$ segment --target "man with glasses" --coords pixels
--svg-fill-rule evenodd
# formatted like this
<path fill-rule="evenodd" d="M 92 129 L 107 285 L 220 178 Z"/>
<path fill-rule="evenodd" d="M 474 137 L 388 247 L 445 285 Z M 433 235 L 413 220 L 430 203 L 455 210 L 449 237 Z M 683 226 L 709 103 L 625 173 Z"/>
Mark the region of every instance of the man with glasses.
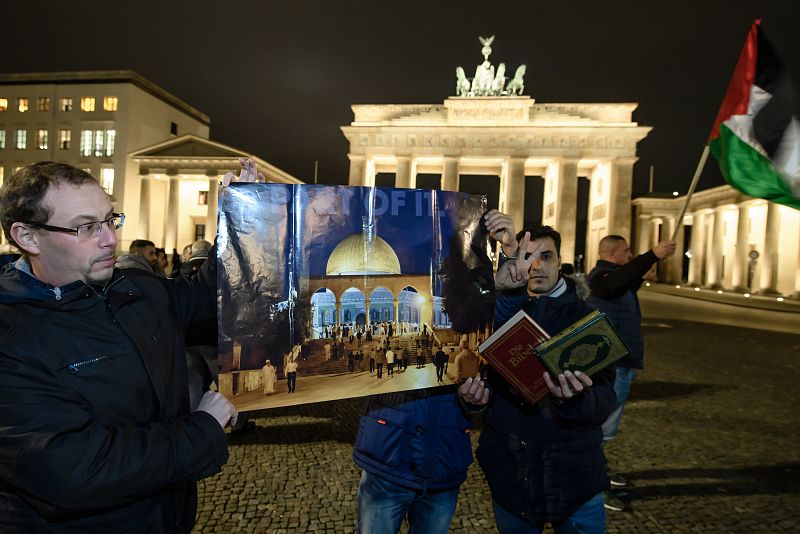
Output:
<path fill-rule="evenodd" d="M 236 419 L 236 410 L 220 393 L 207 392 L 196 411 L 189 413 L 183 331 L 192 323 L 215 316 L 216 285 L 215 262 L 210 262 L 192 279 L 167 280 L 139 270 L 120 271 L 114 268 L 117 231 L 124 223 L 124 215 L 113 211 L 110 199 L 92 176 L 70 165 L 42 162 L 23 168 L 7 180 L 0 191 L 0 219 L 6 237 L 24 253 L 17 261 L 4 265 L 0 271 L 0 522 L 4 532 L 58 531 L 127 532 L 190 532 L 196 512 L 196 481 L 217 473 L 228 458 L 224 427 Z M 248 175 L 256 168 L 246 161 Z"/>

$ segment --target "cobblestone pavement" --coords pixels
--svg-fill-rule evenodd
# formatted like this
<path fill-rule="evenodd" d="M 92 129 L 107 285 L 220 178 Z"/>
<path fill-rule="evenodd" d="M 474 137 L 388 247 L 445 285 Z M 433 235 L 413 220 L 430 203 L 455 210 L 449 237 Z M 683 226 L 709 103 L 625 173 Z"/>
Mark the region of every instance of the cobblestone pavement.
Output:
<path fill-rule="evenodd" d="M 637 377 L 626 411 L 620 436 L 606 450 L 612 465 L 634 483 L 629 496 L 629 511 L 607 515 L 608 532 L 797 532 L 800 528 L 800 415 L 798 411 L 800 367 L 800 335 L 660 319 L 644 329 L 647 343 L 646 370 Z M 222 473 L 200 484 L 200 509 L 196 532 L 352 532 L 355 519 L 355 497 L 359 474 L 350 457 L 362 401 L 353 399 L 251 413 L 258 427 L 251 434 L 231 437 L 230 460 Z M 463 486 L 451 531 L 456 533 L 495 532 L 489 493 L 478 466 L 474 463 Z"/>

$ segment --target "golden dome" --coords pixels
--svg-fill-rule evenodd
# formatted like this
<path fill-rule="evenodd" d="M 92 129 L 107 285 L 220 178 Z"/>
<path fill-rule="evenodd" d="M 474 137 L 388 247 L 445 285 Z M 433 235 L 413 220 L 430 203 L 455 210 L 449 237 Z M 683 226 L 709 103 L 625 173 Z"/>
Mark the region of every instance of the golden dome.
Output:
<path fill-rule="evenodd" d="M 378 236 L 368 238 L 365 232 L 350 235 L 338 244 L 329 257 L 325 275 L 397 274 L 401 274 L 399 259 L 389 244 Z"/>

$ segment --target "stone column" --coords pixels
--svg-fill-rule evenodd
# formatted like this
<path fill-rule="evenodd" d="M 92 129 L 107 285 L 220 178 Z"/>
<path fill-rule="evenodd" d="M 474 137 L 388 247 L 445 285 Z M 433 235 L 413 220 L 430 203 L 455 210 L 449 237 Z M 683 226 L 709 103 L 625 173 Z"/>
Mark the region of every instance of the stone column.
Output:
<path fill-rule="evenodd" d="M 336 301 L 336 321 L 335 323 L 337 327 L 341 327 L 341 306 L 342 306 L 341 302 L 338 298 Z"/>
<path fill-rule="evenodd" d="M 366 318 L 365 326 L 368 327 L 371 325 L 370 309 L 370 305 L 371 303 L 370 299 L 365 298 Z"/>
<path fill-rule="evenodd" d="M 632 182 L 632 170 L 637 158 L 620 158 L 612 162 L 609 184 L 608 219 L 608 234 L 615 234 L 625 236 L 630 236 L 631 224 L 630 213 Z"/>
<path fill-rule="evenodd" d="M 640 215 L 637 219 L 636 244 L 636 251 L 635 255 L 641 254 L 646 252 L 652 248 L 650 241 L 650 224 L 651 216 L 644 216 Z"/>
<path fill-rule="evenodd" d="M 684 231 L 678 231 L 675 241 L 676 245 L 676 253 L 667 260 L 669 267 L 668 271 L 669 275 L 669 282 L 675 284 L 679 284 L 683 283 L 683 263 L 684 235 Z M 671 236 L 678 224 L 677 217 L 669 217 L 668 220 L 669 235 Z"/>
<path fill-rule="evenodd" d="M 151 189 L 151 178 L 148 176 L 140 176 L 140 196 L 139 219 L 139 224 L 138 235 L 145 239 L 150 239 L 149 233 L 150 219 Z"/>
<path fill-rule="evenodd" d="M 556 203 L 556 223 L 555 228 L 561 235 L 561 258 L 564 263 L 574 263 L 574 258 L 577 205 L 577 159 L 567 159 L 560 162 Z"/>
<path fill-rule="evenodd" d="M 760 287 L 758 292 L 761 294 L 777 294 L 777 286 L 779 258 L 779 234 L 780 230 L 779 219 L 779 206 L 771 202 L 767 203 L 767 212 L 765 229 L 764 252 L 760 260 L 762 262 L 761 267 Z"/>
<path fill-rule="evenodd" d="M 517 232 L 523 228 L 524 216 L 525 180 L 525 158 L 508 158 L 505 163 L 505 172 L 501 177 L 501 192 L 500 205 L 504 207 L 504 211 L 511 217 Z M 577 173 L 575 180 L 576 192 L 577 190 Z M 573 217 L 573 229 L 575 222 Z M 562 257 L 564 252 L 562 245 Z M 577 172 L 577 165 L 575 168 Z"/>
<path fill-rule="evenodd" d="M 180 212 L 179 200 L 180 184 L 180 177 L 176 175 L 169 176 L 168 195 L 168 205 L 165 219 L 164 242 L 164 246 L 165 250 L 178 249 L 177 239 L 178 223 Z"/>
<path fill-rule="evenodd" d="M 398 156 L 396 159 L 396 170 L 395 187 L 400 188 L 410 188 L 414 187 L 415 181 L 415 176 L 412 176 L 412 157 Z"/>
<path fill-rule="evenodd" d="M 800 300 L 800 269 L 797 269 L 795 277 L 795 291 L 791 298 L 795 299 Z M 798 253 L 797 264 L 800 265 L 800 246 L 798 246 Z M 800 235 L 797 235 L 798 239 L 800 240 Z"/>
<path fill-rule="evenodd" d="M 697 212 L 693 214 L 693 225 L 690 249 L 692 257 L 690 259 L 688 283 L 695 286 L 703 285 L 703 279 L 702 275 L 704 270 L 706 238 L 705 234 L 706 216 L 705 212 Z"/>
<path fill-rule="evenodd" d="M 738 207 L 737 236 L 734 259 L 732 267 L 732 285 L 735 291 L 747 292 L 748 265 L 749 259 L 748 255 L 749 249 L 748 243 L 749 233 L 749 206 L 741 203 Z"/>
<path fill-rule="evenodd" d="M 348 185 L 355 186 L 365 185 L 365 178 L 366 158 L 362 155 L 347 154 L 350 161 L 349 176 Z"/>
<path fill-rule="evenodd" d="M 460 183 L 459 171 L 458 167 L 459 159 L 455 157 L 444 157 L 442 176 L 440 186 L 443 191 L 458 191 Z"/>
<path fill-rule="evenodd" d="M 209 177 L 208 203 L 207 208 L 205 232 L 205 239 L 213 244 L 217 231 L 218 196 L 218 180 L 216 176 Z"/>
<path fill-rule="evenodd" d="M 723 209 L 719 207 L 714 209 L 713 232 L 707 265 L 708 273 L 707 285 L 713 288 L 721 288 L 722 279 L 721 266 L 723 230 L 724 226 L 723 217 Z"/>

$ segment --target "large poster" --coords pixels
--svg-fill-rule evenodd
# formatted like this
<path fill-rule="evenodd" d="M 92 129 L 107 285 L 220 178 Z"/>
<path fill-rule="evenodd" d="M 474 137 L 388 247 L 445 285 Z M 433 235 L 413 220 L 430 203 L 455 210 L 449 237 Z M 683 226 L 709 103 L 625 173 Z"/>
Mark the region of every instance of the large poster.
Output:
<path fill-rule="evenodd" d="M 438 373 L 433 358 L 441 348 L 451 363 L 463 334 L 473 333 L 472 343 L 491 321 L 494 294 L 491 264 L 486 252 L 487 236 L 481 217 L 485 211 L 485 197 L 462 193 L 412 189 L 280 184 L 235 183 L 221 192 L 218 236 L 220 389 L 243 411 L 452 384 L 452 370 Z"/>

